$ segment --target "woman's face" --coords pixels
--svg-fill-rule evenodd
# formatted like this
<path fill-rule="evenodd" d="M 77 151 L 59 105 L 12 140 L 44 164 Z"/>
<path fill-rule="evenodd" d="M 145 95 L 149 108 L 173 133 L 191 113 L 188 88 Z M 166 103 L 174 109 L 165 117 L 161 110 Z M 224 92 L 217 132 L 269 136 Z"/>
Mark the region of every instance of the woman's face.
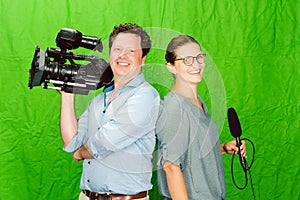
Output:
<path fill-rule="evenodd" d="M 184 63 L 184 60 L 177 60 L 175 61 L 173 66 L 171 66 L 175 68 L 175 75 L 177 81 L 179 79 L 185 81 L 192 84 L 196 84 L 200 82 L 202 79 L 203 72 L 204 70 L 205 64 L 203 61 L 201 64 L 197 62 L 197 58 L 193 58 L 193 64 L 189 66 Z M 186 58 L 188 56 L 196 57 L 200 54 L 202 54 L 202 53 L 198 44 L 190 42 L 186 44 L 175 49 L 176 59 Z"/>

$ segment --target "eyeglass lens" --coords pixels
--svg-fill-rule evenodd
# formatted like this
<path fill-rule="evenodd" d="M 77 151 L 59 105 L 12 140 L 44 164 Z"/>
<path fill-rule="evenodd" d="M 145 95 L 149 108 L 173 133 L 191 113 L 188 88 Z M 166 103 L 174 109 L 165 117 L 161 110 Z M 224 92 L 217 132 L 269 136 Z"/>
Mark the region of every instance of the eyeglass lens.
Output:
<path fill-rule="evenodd" d="M 204 63 L 204 55 L 200 54 L 195 57 L 191 56 L 189 56 L 185 57 L 184 60 L 185 64 L 188 65 L 192 65 L 194 62 L 194 58 L 196 58 L 197 62 L 200 64 Z"/>

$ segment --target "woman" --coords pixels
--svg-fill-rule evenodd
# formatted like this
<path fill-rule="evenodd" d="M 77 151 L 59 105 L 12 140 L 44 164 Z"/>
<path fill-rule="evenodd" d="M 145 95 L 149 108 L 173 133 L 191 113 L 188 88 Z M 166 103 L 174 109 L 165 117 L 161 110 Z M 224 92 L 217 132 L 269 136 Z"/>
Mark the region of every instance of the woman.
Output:
<path fill-rule="evenodd" d="M 161 167 L 158 171 L 158 184 L 161 195 L 168 199 L 178 200 L 193 199 L 197 200 L 204 199 L 225 199 L 225 184 L 222 155 L 226 153 L 237 153 L 238 149 L 234 140 L 224 144 L 220 144 L 218 131 L 216 125 L 211 119 L 205 104 L 197 94 L 197 85 L 202 79 L 203 72 L 205 65 L 204 59 L 205 55 L 201 50 L 199 43 L 193 38 L 189 36 L 183 35 L 172 39 L 167 48 L 165 57 L 167 62 L 167 68 L 175 76 L 175 84 L 170 93 L 167 94 L 162 102 L 161 110 L 157 125 L 157 135 L 159 143 L 159 166 Z M 245 143 L 241 145 L 242 155 L 245 155 Z"/>

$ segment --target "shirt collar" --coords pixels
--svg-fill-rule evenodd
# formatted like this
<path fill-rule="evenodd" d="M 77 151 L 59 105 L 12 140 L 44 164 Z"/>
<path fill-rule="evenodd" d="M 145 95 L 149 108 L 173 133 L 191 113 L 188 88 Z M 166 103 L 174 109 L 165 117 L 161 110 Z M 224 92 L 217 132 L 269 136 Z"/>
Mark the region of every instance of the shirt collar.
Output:
<path fill-rule="evenodd" d="M 123 88 L 132 87 L 137 87 L 143 83 L 144 81 L 145 83 L 145 79 L 143 74 L 141 72 L 140 74 L 127 83 L 121 90 L 125 89 Z M 102 91 L 106 92 L 109 92 L 113 90 L 114 90 L 114 84 L 111 85 L 103 89 L 105 90 Z"/>
<path fill-rule="evenodd" d="M 144 76 L 141 72 L 140 74 L 126 84 L 124 88 L 127 87 L 137 87 L 142 84 L 145 80 Z"/>

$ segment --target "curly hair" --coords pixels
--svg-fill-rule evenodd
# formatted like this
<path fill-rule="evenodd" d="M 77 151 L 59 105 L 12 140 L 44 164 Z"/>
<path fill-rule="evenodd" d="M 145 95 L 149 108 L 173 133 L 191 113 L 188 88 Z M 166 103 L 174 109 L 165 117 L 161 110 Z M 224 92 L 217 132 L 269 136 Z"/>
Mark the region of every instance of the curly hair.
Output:
<path fill-rule="evenodd" d="M 131 33 L 140 36 L 141 40 L 142 53 L 142 57 L 146 56 L 150 50 L 151 46 L 151 40 L 149 36 L 145 30 L 143 30 L 143 28 L 136 24 L 130 23 L 126 23 L 115 26 L 112 32 L 109 37 L 109 48 L 110 50 L 115 39 L 119 33 Z"/>
<path fill-rule="evenodd" d="M 188 43 L 195 43 L 199 45 L 201 51 L 201 47 L 199 43 L 192 37 L 188 35 L 180 35 L 172 39 L 168 45 L 166 50 L 165 59 L 167 62 L 168 63 L 174 64 L 176 57 L 175 50 L 179 47 L 184 45 Z"/>

